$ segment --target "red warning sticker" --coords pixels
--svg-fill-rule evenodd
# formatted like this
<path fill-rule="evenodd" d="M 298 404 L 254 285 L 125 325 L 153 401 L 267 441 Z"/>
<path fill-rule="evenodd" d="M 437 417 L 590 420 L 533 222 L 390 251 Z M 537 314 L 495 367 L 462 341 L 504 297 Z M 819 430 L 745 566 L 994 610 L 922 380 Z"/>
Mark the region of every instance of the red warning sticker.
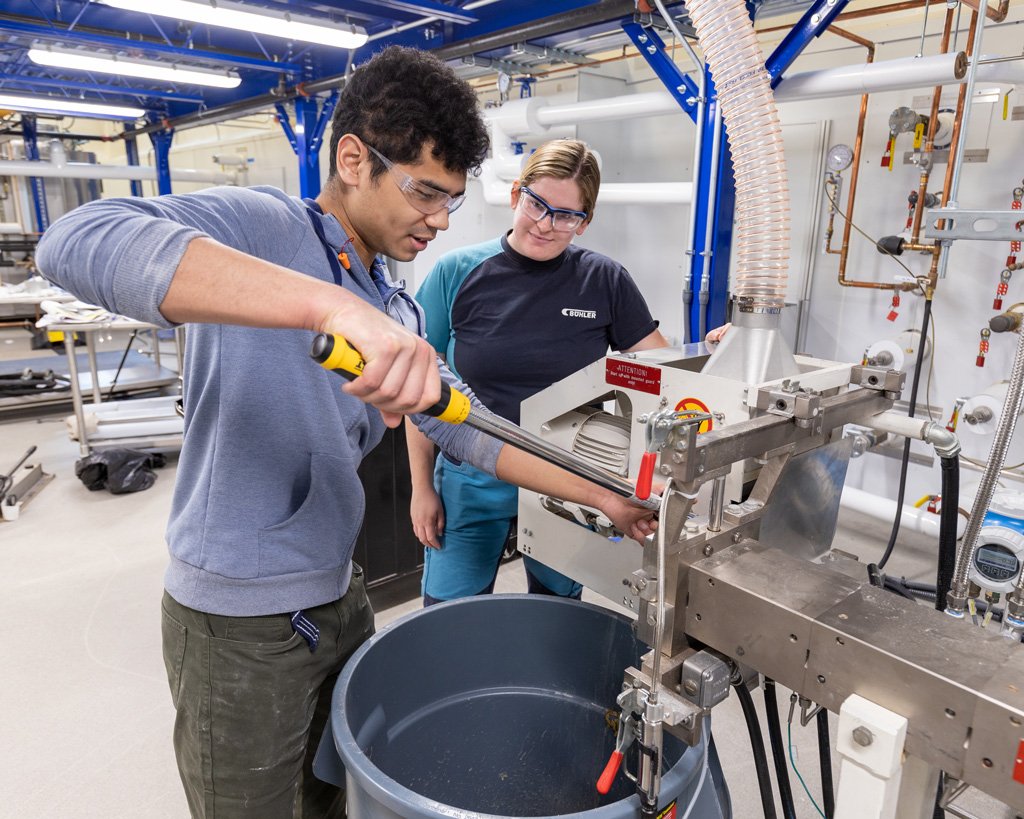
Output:
<path fill-rule="evenodd" d="M 606 362 L 606 383 L 617 386 L 622 386 L 656 395 L 661 393 L 661 369 L 635 362 L 624 361 L 608 358 Z"/>
<path fill-rule="evenodd" d="M 1019 745 L 1014 767 L 1013 772 L 1013 779 L 1019 783 L 1024 784 L 1024 740 L 1022 740 Z"/>
<path fill-rule="evenodd" d="M 675 407 L 675 411 L 697 411 L 711 414 L 709 408 L 701 401 L 695 398 L 690 397 L 682 399 Z M 698 429 L 698 433 L 710 432 L 713 428 L 713 419 L 702 421 Z"/>

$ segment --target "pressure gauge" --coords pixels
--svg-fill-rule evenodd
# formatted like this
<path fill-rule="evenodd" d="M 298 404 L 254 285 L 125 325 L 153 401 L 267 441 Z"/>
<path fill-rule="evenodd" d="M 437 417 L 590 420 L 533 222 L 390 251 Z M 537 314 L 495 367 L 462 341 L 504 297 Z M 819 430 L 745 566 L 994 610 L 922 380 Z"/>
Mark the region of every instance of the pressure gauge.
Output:
<path fill-rule="evenodd" d="M 499 91 L 504 94 L 509 91 L 511 84 L 511 76 L 507 73 L 501 71 L 498 75 L 497 83 Z"/>
<path fill-rule="evenodd" d="M 853 157 L 853 153 L 851 148 L 844 144 L 837 144 L 830 149 L 827 158 L 827 165 L 829 169 L 835 172 L 840 172 L 844 170 L 851 164 Z"/>

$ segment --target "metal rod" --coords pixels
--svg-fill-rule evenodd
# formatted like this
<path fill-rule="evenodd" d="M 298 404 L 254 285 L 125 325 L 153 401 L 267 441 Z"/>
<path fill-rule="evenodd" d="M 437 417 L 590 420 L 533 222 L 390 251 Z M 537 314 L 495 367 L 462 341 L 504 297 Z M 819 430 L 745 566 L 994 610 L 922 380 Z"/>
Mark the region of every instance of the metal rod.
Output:
<path fill-rule="evenodd" d="M 922 27 L 921 39 L 917 56 L 922 58 L 924 51 L 924 46 L 927 28 L 928 14 L 929 13 L 931 0 L 927 0 L 925 6 Z"/>
<path fill-rule="evenodd" d="M 613 492 L 650 508 L 658 508 L 658 499 L 642 502 L 636 500 L 634 486 L 627 481 L 606 471 L 583 459 L 559 448 L 500 417 L 473 408 L 464 423 L 510 445 L 529 453 Z"/>
<path fill-rule="evenodd" d="M 710 504 L 708 531 L 713 532 L 720 532 L 722 527 L 724 508 L 726 484 L 726 476 L 723 475 L 715 479 L 713 483 Z"/>

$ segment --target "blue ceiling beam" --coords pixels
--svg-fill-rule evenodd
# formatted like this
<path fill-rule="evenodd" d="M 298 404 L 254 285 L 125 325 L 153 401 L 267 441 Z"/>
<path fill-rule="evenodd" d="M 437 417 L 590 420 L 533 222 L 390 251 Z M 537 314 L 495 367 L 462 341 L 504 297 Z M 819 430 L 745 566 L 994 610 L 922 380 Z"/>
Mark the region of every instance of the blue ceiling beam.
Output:
<path fill-rule="evenodd" d="M 771 85 L 774 89 L 781 82 L 783 74 L 813 39 L 824 33 L 835 19 L 846 6 L 850 0 L 816 0 L 806 11 L 797 24 L 791 29 L 766 62 L 766 68 L 771 78 Z"/>
<path fill-rule="evenodd" d="M 281 73 L 301 73 L 301 66 L 293 64 L 204 51 L 113 37 L 74 30 L 59 29 L 7 20 L 0 20 L 0 33 L 14 34 L 66 45 L 71 44 L 91 45 L 118 51 L 131 49 L 162 56 L 171 56 L 193 64 L 209 62 L 224 66 Z"/>
<path fill-rule="evenodd" d="M 6 74 L 0 72 L 0 86 L 9 84 L 14 85 L 45 88 L 59 88 L 77 91 L 88 91 L 103 94 L 109 94 L 136 99 L 162 99 L 195 104 L 200 104 L 204 101 L 202 95 L 188 95 L 179 93 L 150 90 L 104 84 L 77 82 L 56 78 Z"/>

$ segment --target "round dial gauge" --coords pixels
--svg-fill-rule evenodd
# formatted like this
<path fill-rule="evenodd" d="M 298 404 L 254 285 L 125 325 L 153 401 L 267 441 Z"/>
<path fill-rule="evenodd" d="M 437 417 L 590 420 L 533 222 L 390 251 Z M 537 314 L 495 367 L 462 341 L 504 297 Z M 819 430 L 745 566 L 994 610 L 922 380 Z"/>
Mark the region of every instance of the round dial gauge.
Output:
<path fill-rule="evenodd" d="M 503 93 L 507 92 L 509 90 L 511 83 L 511 76 L 504 72 L 499 72 L 497 82 L 499 91 Z"/>
<path fill-rule="evenodd" d="M 853 157 L 853 153 L 851 148 L 844 144 L 838 144 L 831 148 L 827 157 L 827 165 L 830 170 L 837 172 L 844 170 L 851 164 Z"/>

